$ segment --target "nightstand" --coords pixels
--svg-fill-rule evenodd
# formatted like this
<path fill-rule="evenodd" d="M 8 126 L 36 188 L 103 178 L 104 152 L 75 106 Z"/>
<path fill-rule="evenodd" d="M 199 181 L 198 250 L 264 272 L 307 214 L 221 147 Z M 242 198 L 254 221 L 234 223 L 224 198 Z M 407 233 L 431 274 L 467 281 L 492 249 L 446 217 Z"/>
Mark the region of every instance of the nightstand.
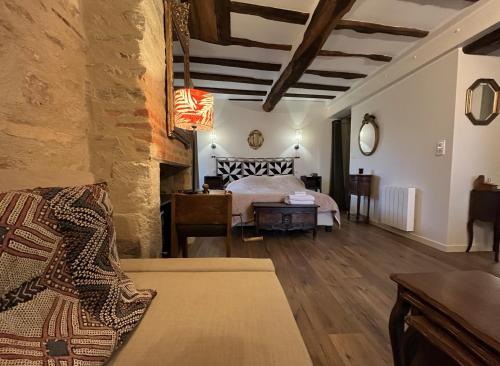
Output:
<path fill-rule="evenodd" d="M 369 221 L 370 210 L 371 192 L 372 175 L 350 175 L 349 188 L 350 195 L 349 196 L 349 201 L 352 194 L 353 195 L 357 196 L 357 200 L 356 221 L 359 221 L 361 215 L 360 214 L 360 198 L 364 197 L 368 199 L 367 209 L 367 213 L 365 217 L 365 222 L 368 223 Z M 350 206 L 350 201 L 349 203 L 348 221 L 350 218 L 351 213 Z"/>
<path fill-rule="evenodd" d="M 312 190 L 316 191 L 321 192 L 322 182 L 322 177 L 320 176 L 301 176 L 301 180 L 304 182 L 306 189 Z"/>
<path fill-rule="evenodd" d="M 205 176 L 204 179 L 204 183 L 209 185 L 209 189 L 222 190 L 224 189 L 224 185 L 222 176 Z"/>

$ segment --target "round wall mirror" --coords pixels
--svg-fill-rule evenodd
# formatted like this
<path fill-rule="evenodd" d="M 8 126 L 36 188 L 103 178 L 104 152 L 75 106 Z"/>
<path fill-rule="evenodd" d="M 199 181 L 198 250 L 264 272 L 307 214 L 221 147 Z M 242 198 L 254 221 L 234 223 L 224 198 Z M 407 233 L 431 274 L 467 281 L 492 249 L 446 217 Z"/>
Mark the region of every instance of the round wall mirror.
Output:
<path fill-rule="evenodd" d="M 466 114 L 473 124 L 478 125 L 488 125 L 499 115 L 498 104 L 500 89 L 499 85 L 492 79 L 479 79 L 467 90 L 466 103 Z"/>
<path fill-rule="evenodd" d="M 368 156 L 373 154 L 377 148 L 378 144 L 379 137 L 379 133 L 378 126 L 376 122 L 376 117 L 369 114 L 365 114 L 359 133 L 358 140 L 360 150 L 362 154 Z"/>

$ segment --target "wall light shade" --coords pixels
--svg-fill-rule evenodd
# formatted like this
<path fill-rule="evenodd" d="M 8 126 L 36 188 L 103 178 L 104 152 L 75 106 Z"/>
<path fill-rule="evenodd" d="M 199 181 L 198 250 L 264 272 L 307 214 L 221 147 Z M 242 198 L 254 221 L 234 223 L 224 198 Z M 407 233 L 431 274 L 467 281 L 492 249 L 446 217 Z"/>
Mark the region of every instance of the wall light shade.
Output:
<path fill-rule="evenodd" d="M 295 129 L 295 140 L 296 142 L 295 149 L 298 149 L 302 141 L 302 131 L 301 129 L 297 129 L 296 131 Z"/>
<path fill-rule="evenodd" d="M 192 89 L 177 89 L 174 94 L 175 116 L 175 126 L 179 128 L 187 130 L 208 131 L 213 128 L 214 118 L 214 99 L 212 94 L 202 90 Z"/>

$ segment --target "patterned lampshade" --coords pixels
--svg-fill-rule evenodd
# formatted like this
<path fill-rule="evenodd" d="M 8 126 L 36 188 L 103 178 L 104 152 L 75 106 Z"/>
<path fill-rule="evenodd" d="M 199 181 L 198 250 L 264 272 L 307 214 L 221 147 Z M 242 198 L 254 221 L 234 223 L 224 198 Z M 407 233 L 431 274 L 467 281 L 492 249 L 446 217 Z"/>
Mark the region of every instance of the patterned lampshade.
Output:
<path fill-rule="evenodd" d="M 214 118 L 214 100 L 213 95 L 203 90 L 191 89 L 179 89 L 175 91 L 174 101 L 175 105 L 175 126 L 179 128 L 188 130 L 205 131 L 211 130 L 213 128 Z"/>

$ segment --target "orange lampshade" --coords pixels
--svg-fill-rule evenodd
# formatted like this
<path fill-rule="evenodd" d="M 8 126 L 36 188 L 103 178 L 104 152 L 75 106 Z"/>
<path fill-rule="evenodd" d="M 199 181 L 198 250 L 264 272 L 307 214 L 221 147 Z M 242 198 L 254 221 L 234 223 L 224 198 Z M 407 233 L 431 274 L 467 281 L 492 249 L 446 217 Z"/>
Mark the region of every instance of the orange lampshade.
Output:
<path fill-rule="evenodd" d="M 175 107 L 175 126 L 179 128 L 188 130 L 205 131 L 211 130 L 213 128 L 214 118 L 214 99 L 212 94 L 202 90 L 193 89 L 189 89 L 179 89 L 175 91 L 174 99 Z"/>

